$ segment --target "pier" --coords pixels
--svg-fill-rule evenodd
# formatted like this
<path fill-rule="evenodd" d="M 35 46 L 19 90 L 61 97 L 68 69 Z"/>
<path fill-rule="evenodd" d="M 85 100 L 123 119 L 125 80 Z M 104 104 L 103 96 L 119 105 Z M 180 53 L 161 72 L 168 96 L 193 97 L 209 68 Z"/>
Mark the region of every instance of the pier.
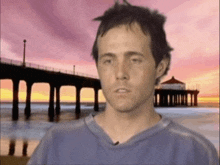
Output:
<path fill-rule="evenodd" d="M 12 120 L 18 120 L 19 116 L 18 100 L 19 88 L 19 82 L 23 79 L 26 83 L 27 89 L 26 102 L 26 106 L 24 110 L 24 114 L 28 120 L 31 115 L 31 90 L 34 83 L 49 83 L 50 89 L 48 111 L 49 120 L 54 122 L 54 115 L 58 116 L 60 113 L 60 88 L 67 85 L 76 87 L 76 104 L 75 111 L 76 115 L 80 115 L 80 92 L 82 88 L 94 88 L 94 111 L 98 111 L 98 91 L 101 89 L 100 80 L 96 77 L 85 74 L 79 73 L 75 73 L 75 71 L 65 71 L 38 65 L 30 63 L 26 63 L 9 59 L 4 58 L 0 58 L 0 64 L 1 70 L 0 79 L 11 79 L 13 83 L 13 99 L 12 116 Z M 167 81 L 162 83 L 162 88 L 155 88 L 154 99 L 154 106 L 156 107 L 160 106 L 161 107 L 187 106 L 198 106 L 198 90 L 185 90 L 185 83 L 178 81 L 173 77 Z M 54 92 L 56 95 L 56 102 L 54 99 Z M 187 101 L 190 96 L 190 102 Z M 54 107 L 54 103 L 57 105 Z"/>
<path fill-rule="evenodd" d="M 76 87 L 76 104 L 75 113 L 78 114 L 80 113 L 80 92 L 82 88 L 94 88 L 94 110 L 98 112 L 98 92 L 101 88 L 99 79 L 89 75 L 85 74 L 72 72 L 68 71 L 64 71 L 37 65 L 36 64 L 26 63 L 25 64 L 22 62 L 4 58 L 0 58 L 0 66 L 1 70 L 0 79 L 11 79 L 13 83 L 13 101 L 12 116 L 12 120 L 18 120 L 19 116 L 18 100 L 19 86 L 19 82 L 23 79 L 26 83 L 27 89 L 26 106 L 24 112 L 27 119 L 31 116 L 31 90 L 34 83 L 48 83 L 50 86 L 50 93 L 49 100 L 48 115 L 51 121 L 53 121 L 54 116 L 60 114 L 60 90 L 61 86 L 69 85 Z M 54 107 L 54 91 L 56 94 L 56 107 Z"/>

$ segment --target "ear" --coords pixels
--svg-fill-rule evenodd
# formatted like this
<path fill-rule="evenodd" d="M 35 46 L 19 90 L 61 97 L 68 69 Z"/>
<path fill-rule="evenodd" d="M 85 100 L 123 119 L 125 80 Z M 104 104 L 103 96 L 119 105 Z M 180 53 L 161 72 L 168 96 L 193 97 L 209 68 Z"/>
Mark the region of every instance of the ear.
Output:
<path fill-rule="evenodd" d="M 156 69 L 156 78 L 158 78 L 162 76 L 166 70 L 168 66 L 169 62 L 169 59 L 167 58 L 163 58 L 159 64 L 158 65 Z"/>

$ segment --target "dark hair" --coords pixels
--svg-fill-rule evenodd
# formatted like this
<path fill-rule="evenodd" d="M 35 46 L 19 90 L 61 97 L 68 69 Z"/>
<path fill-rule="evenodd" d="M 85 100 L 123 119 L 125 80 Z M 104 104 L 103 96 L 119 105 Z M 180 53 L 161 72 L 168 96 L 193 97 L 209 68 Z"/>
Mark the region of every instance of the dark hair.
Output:
<path fill-rule="evenodd" d="M 163 27 L 166 20 L 165 16 L 161 14 L 160 14 L 155 10 L 153 11 L 146 7 L 134 6 L 130 4 L 125 0 L 123 0 L 123 4 L 119 4 L 117 0 L 114 5 L 114 6 L 110 8 L 106 11 L 105 12 L 103 16 L 100 16 L 94 19 L 96 21 L 101 21 L 101 24 L 99 26 L 94 44 L 93 46 L 92 53 L 93 58 L 97 65 L 98 59 L 98 49 L 97 42 L 98 36 L 102 36 L 109 30 L 120 25 L 127 25 L 131 26 L 132 23 L 138 23 L 145 35 L 150 34 L 151 38 L 151 50 L 157 67 L 159 63 L 160 63 L 162 59 L 166 58 L 169 59 L 169 63 L 163 76 L 168 72 L 169 68 L 171 55 L 170 56 L 170 51 L 173 50 L 169 45 L 167 41 L 166 40 L 166 35 Z M 156 86 L 159 82 L 159 77 L 156 81 Z"/>

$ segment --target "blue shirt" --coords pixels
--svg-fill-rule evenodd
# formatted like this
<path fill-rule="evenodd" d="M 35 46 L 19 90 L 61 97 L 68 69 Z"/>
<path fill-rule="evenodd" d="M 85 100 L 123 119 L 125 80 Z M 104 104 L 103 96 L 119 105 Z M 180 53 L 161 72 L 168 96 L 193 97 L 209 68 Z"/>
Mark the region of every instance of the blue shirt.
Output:
<path fill-rule="evenodd" d="M 91 165 L 96 164 L 102 165 L 109 164 L 120 165 L 124 164 L 137 165 L 174 165 L 218 165 L 218 155 L 216 150 L 212 143 L 203 136 L 176 123 L 162 115 L 162 119 L 154 126 L 149 129 L 147 129 L 134 136 L 126 142 L 121 144 L 115 145 L 108 135 L 104 131 L 94 120 L 94 116 L 91 115 L 86 118 L 52 127 L 46 134 L 36 149 L 28 163 L 29 165 L 46 164 L 50 165 L 77 164 Z"/>

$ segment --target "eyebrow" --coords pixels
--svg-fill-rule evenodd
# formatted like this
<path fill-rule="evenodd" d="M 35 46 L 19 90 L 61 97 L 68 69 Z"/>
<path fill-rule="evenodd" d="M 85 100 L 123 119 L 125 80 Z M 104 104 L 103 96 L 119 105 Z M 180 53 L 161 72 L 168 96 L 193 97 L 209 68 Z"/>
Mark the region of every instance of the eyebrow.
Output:
<path fill-rule="evenodd" d="M 134 51 L 127 51 L 126 53 L 125 51 L 125 56 L 130 56 L 128 57 L 135 55 L 143 56 L 144 58 L 144 55 L 142 53 Z M 104 57 L 113 57 L 117 56 L 113 53 L 104 53 L 106 54 L 101 54 L 100 57 L 100 59 Z"/>
<path fill-rule="evenodd" d="M 129 51 L 125 53 L 126 56 L 130 56 L 135 55 L 143 56 L 144 58 L 144 55 L 142 53 L 134 51 Z"/>
<path fill-rule="evenodd" d="M 113 53 L 104 53 L 106 54 L 102 54 L 100 55 L 100 59 L 104 57 L 115 57 L 115 54 Z"/>

